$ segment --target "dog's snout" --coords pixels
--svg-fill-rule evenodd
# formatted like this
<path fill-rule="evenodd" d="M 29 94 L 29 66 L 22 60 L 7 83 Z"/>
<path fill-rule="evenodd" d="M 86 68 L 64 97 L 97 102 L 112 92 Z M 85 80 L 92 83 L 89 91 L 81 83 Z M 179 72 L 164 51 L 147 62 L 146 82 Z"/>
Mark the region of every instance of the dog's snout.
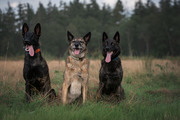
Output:
<path fill-rule="evenodd" d="M 108 47 L 105 48 L 107 52 L 108 51 L 111 49 Z"/>
<path fill-rule="evenodd" d="M 32 44 L 32 41 L 31 40 L 27 38 L 28 39 L 24 39 L 24 43 L 27 44 Z"/>
<path fill-rule="evenodd" d="M 77 47 L 80 45 L 77 43 L 74 44 L 76 48 Z"/>
<path fill-rule="evenodd" d="M 23 41 L 28 42 L 29 42 L 29 39 L 26 39 Z"/>
<path fill-rule="evenodd" d="M 25 39 L 24 40 L 25 43 L 29 43 L 31 41 L 27 38 Z"/>
<path fill-rule="evenodd" d="M 25 44 L 29 44 L 29 41 L 24 41 Z"/>

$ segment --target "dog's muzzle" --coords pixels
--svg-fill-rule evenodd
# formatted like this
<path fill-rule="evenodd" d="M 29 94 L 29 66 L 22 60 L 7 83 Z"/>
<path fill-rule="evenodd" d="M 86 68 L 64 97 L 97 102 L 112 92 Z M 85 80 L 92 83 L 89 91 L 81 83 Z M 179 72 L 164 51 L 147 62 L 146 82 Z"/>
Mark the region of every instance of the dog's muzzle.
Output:
<path fill-rule="evenodd" d="M 72 47 L 72 49 L 75 55 L 77 55 L 81 53 L 82 51 L 82 46 L 78 44 L 74 44 Z"/>

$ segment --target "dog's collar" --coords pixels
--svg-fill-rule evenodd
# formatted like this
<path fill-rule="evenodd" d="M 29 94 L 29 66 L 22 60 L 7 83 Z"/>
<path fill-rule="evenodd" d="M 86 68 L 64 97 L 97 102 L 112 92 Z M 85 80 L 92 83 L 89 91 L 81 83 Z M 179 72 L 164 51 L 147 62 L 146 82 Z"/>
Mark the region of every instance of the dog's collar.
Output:
<path fill-rule="evenodd" d="M 118 55 L 116 58 L 112 59 L 112 61 L 115 61 L 119 59 Z"/>
<path fill-rule="evenodd" d="M 39 48 L 35 50 L 35 54 L 36 53 L 40 52 L 40 48 Z"/>
<path fill-rule="evenodd" d="M 74 60 L 81 61 L 84 59 L 82 58 L 77 58 L 71 55 L 71 56 Z"/>

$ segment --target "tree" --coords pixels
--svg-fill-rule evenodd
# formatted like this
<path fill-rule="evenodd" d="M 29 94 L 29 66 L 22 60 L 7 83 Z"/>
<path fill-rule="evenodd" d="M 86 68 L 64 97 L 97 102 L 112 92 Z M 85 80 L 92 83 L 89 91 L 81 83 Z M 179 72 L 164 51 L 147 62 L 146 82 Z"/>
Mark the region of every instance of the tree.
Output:
<path fill-rule="evenodd" d="M 172 17 L 171 19 L 172 15 L 171 16 L 172 11 L 171 0 L 161 0 L 160 2 L 160 6 L 161 14 L 160 18 L 162 22 L 162 27 L 163 33 L 165 36 L 163 37 L 167 37 L 163 39 L 166 40 L 167 45 L 169 46 L 169 50 L 167 51 L 169 51 L 169 55 L 174 55 L 174 46 L 173 41 L 174 43 L 172 35 L 173 34 L 172 31 L 173 30 L 172 25 Z"/>
<path fill-rule="evenodd" d="M 0 48 L 0 55 L 11 54 L 9 55 L 15 54 L 17 50 L 15 45 L 17 44 L 14 45 L 15 35 L 16 30 L 15 25 L 15 15 L 13 10 L 12 7 L 11 8 L 9 1 L 8 3 L 8 8 L 5 10 L 7 11 L 6 14 L 3 14 L 3 20 L 2 33 L 3 37 L 1 38 L 1 42 L 0 44 L 4 45 Z"/>
<path fill-rule="evenodd" d="M 112 14 L 113 20 L 114 25 L 115 24 L 119 24 L 121 21 L 125 16 L 126 15 L 123 15 L 124 10 L 123 7 L 121 0 L 117 0 L 115 7 L 113 10 Z"/>
<path fill-rule="evenodd" d="M 39 6 L 37 10 L 35 18 L 36 18 L 36 22 L 38 22 L 42 23 L 42 24 L 47 22 L 47 18 L 46 14 L 47 16 L 46 10 L 41 2 L 40 4 L 39 2 Z"/>
<path fill-rule="evenodd" d="M 26 23 L 29 25 L 31 25 L 36 21 L 34 20 L 35 16 L 32 6 L 28 3 L 27 2 L 26 7 L 27 15 L 26 13 L 27 18 Z"/>

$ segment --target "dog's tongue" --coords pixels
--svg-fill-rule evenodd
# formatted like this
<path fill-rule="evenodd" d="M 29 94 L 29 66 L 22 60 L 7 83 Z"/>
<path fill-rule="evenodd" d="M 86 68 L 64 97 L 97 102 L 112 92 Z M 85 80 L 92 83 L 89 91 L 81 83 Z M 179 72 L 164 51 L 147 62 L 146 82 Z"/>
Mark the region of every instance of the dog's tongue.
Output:
<path fill-rule="evenodd" d="M 34 50 L 32 45 L 26 47 L 30 50 L 29 51 L 30 56 L 34 56 Z"/>
<path fill-rule="evenodd" d="M 108 64 L 111 60 L 111 54 L 112 56 L 113 52 L 107 52 L 106 59 L 105 60 Z"/>
<path fill-rule="evenodd" d="M 76 48 L 74 52 L 76 56 L 77 55 L 80 53 L 80 50 L 76 50 Z"/>

